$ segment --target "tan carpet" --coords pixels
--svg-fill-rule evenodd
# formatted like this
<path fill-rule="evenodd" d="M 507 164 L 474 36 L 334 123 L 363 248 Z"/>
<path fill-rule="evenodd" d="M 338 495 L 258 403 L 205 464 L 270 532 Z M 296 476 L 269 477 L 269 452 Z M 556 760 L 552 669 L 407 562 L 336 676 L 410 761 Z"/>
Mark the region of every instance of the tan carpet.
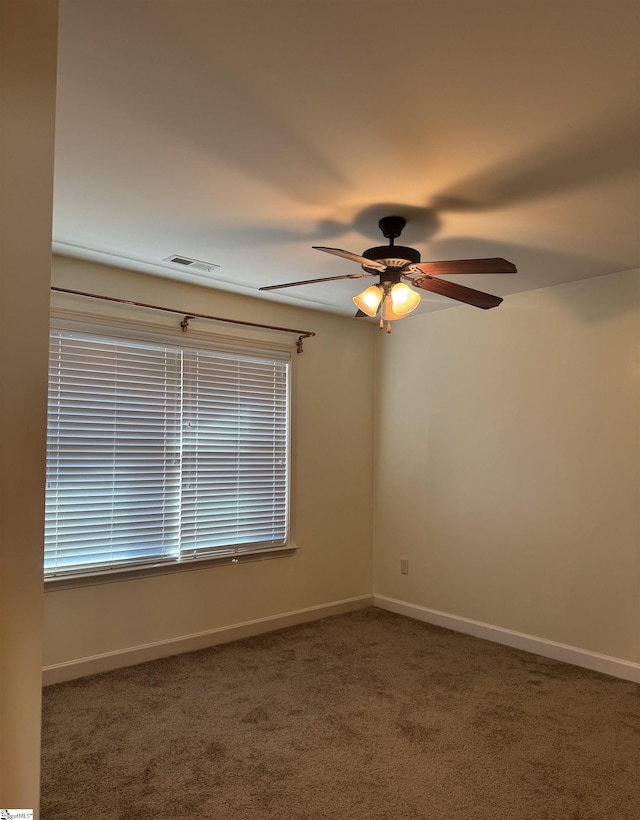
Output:
<path fill-rule="evenodd" d="M 186 818 L 317 820 L 324 818 L 368 820 L 636 820 L 640 817 L 640 686 L 417 622 L 372 608 L 226 645 L 47 688 L 44 695 L 42 820 Z"/>

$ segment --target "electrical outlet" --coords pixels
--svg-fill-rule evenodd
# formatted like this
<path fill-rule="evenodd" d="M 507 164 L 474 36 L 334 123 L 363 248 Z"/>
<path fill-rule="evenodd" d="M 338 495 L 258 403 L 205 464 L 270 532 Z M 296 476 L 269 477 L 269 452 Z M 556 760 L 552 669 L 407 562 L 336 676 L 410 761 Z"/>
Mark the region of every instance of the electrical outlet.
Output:
<path fill-rule="evenodd" d="M 400 559 L 400 572 L 401 574 L 408 575 L 409 569 L 409 564 L 408 559 Z"/>

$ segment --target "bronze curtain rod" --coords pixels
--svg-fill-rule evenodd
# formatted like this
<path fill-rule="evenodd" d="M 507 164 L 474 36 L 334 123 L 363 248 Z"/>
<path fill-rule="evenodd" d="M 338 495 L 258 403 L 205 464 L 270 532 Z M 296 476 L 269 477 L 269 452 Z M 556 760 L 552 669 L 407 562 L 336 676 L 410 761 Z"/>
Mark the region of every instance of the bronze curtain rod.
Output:
<path fill-rule="evenodd" d="M 176 314 L 184 316 L 180 325 L 184 333 L 187 331 L 190 319 L 199 318 L 249 327 L 271 330 L 281 332 L 298 334 L 296 345 L 297 354 L 303 352 L 303 339 L 315 336 L 315 332 L 294 329 L 219 317 L 205 314 L 186 312 L 164 307 L 123 299 L 52 286 L 52 291 L 102 300 Z"/>

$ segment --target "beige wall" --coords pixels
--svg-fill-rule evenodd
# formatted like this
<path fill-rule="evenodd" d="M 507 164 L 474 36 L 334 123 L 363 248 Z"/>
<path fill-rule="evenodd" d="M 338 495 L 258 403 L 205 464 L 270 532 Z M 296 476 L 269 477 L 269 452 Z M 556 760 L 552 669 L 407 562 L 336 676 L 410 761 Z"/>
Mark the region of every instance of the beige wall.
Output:
<path fill-rule="evenodd" d="M 372 594 L 372 522 L 374 327 L 352 319 L 288 307 L 150 276 L 54 256 L 53 283 L 58 286 L 227 317 L 315 331 L 317 336 L 304 342 L 304 354 L 293 354 L 294 458 L 294 540 L 302 548 L 292 557 L 164 575 L 157 577 L 47 592 L 45 596 L 45 665 L 62 664 L 87 657 L 180 638 L 231 625 Z M 92 301 L 73 297 L 77 306 L 85 310 L 112 310 Z M 219 331 L 224 326 L 195 323 L 191 327 Z M 296 337 L 276 336 L 276 341 L 292 344 Z M 158 314 L 138 313 L 146 321 Z M 178 324 L 180 317 L 167 320 Z"/>
<path fill-rule="evenodd" d="M 640 662 L 639 443 L 640 397 L 639 339 L 640 335 L 639 271 L 633 271 L 511 296 L 496 310 L 486 312 L 460 307 L 408 320 L 390 338 L 380 340 L 377 433 L 375 551 L 375 590 L 380 595 L 634 662 Z M 399 558 L 409 558 L 409 576 L 399 575 Z"/>
<path fill-rule="evenodd" d="M 57 3 L 3 0 L 0 6 L 0 64 L 1 86 L 0 149 L 0 635 L 0 805 L 38 809 L 42 643 L 42 546 L 47 347 L 51 234 L 56 57 Z"/>
<path fill-rule="evenodd" d="M 637 502 L 640 487 L 639 418 L 640 275 L 638 270 L 508 297 L 498 310 L 483 312 L 462 306 L 398 322 L 390 336 L 350 319 L 285 307 L 65 258 L 54 259 L 54 281 L 58 285 L 229 316 L 316 330 L 295 362 L 295 538 L 302 548 L 296 557 L 46 593 L 45 602 L 45 663 L 54 665 L 370 594 L 374 587 L 376 594 L 622 659 L 640 662 L 639 617 L 640 568 Z M 399 575 L 399 558 L 409 558 L 410 575 Z M 370 544 L 374 543 L 375 581 L 372 577 Z"/>

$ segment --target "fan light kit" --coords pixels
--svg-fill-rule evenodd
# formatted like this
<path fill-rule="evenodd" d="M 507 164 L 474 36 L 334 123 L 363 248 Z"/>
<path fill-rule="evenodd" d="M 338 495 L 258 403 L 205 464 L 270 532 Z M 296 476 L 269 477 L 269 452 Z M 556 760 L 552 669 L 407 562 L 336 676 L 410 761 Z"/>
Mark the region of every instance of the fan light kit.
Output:
<path fill-rule="evenodd" d="M 389 239 L 389 245 L 373 247 L 359 255 L 340 249 L 314 246 L 315 249 L 357 262 L 361 265 L 363 272 L 260 287 L 264 291 L 328 281 L 379 276 L 379 282 L 369 287 L 352 299 L 358 309 L 355 317 L 381 315 L 380 328 L 387 322 L 387 333 L 391 330 L 390 322 L 404 318 L 417 308 L 421 299 L 420 294 L 409 285 L 445 296 L 482 309 L 497 307 L 504 300 L 498 297 L 435 277 L 442 275 L 469 274 L 497 274 L 517 272 L 516 266 L 501 258 L 444 261 L 421 263 L 420 253 L 413 248 L 395 245 L 394 240 L 399 237 L 407 221 L 401 216 L 390 216 L 381 218 L 378 224 L 385 238 Z"/>

